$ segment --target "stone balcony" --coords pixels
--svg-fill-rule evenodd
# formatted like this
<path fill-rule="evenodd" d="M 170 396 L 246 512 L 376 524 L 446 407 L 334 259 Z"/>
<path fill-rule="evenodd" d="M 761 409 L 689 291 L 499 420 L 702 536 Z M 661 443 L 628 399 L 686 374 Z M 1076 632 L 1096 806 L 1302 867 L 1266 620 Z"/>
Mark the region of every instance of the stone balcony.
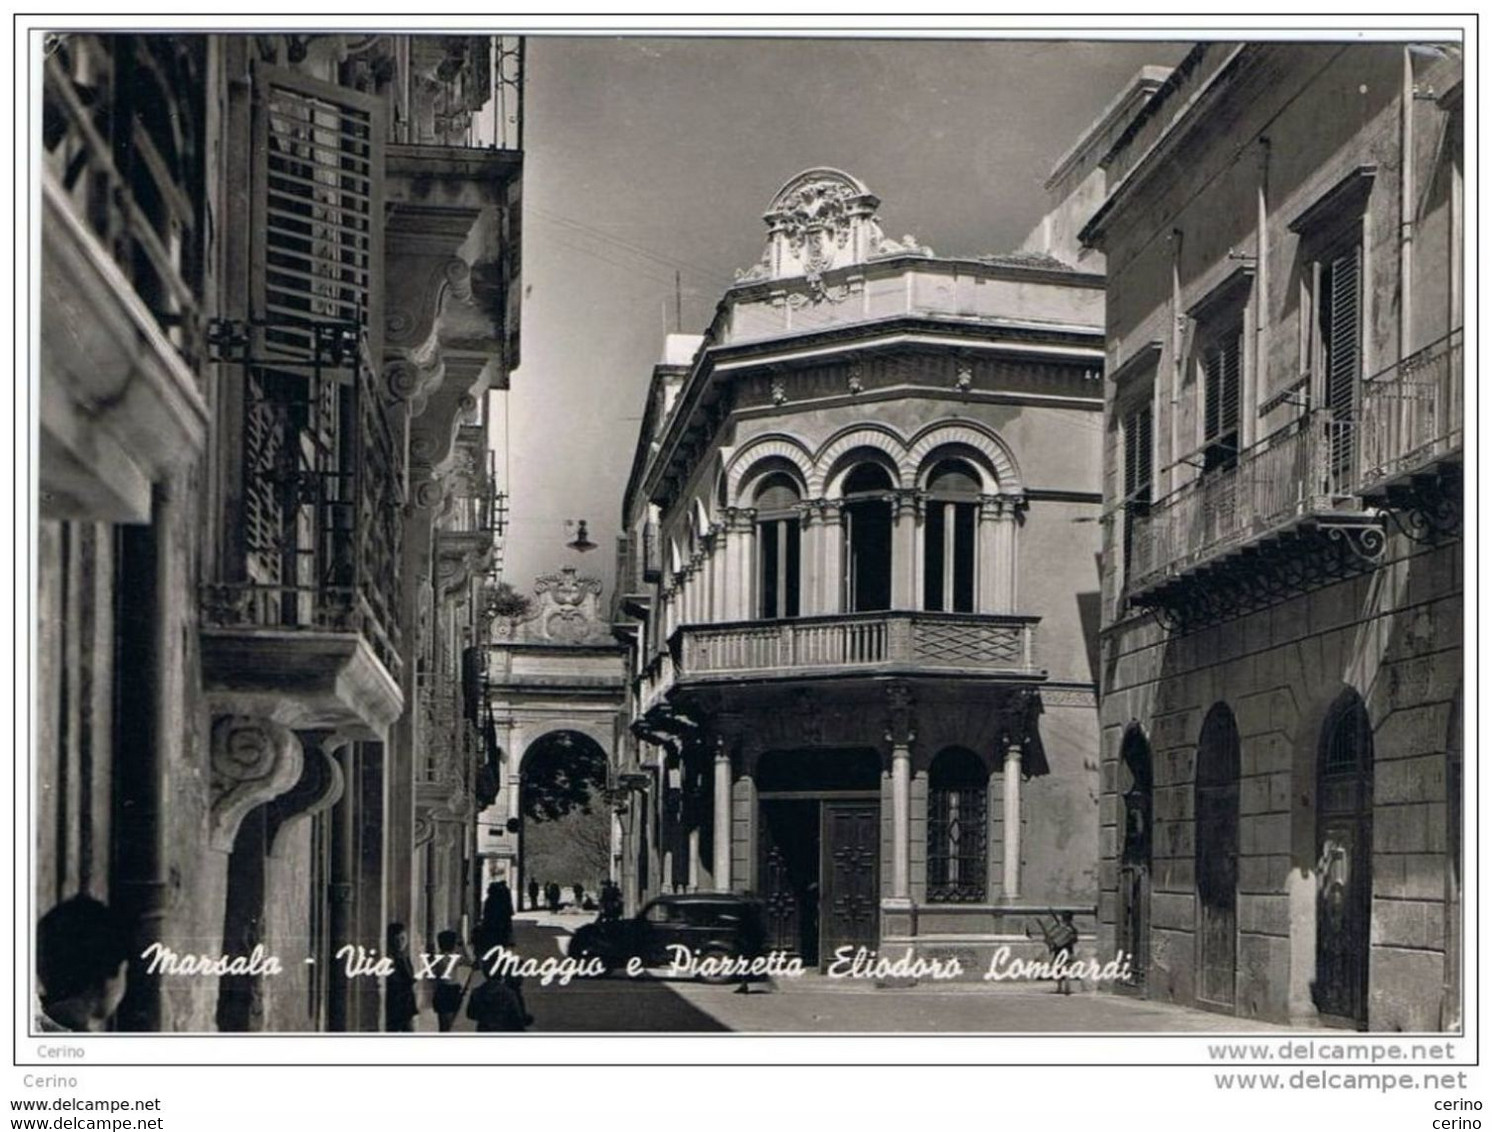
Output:
<path fill-rule="evenodd" d="M 1384 550 L 1384 522 L 1358 495 L 1359 428 L 1354 420 L 1332 420 L 1326 412 L 1317 410 L 1238 453 L 1233 465 L 1209 470 L 1132 517 L 1125 590 L 1130 605 L 1154 611 L 1172 627 L 1203 624 L 1249 611 L 1370 567 Z"/>
<path fill-rule="evenodd" d="M 1019 683 L 1042 680 L 1047 674 L 1036 662 L 1036 628 L 1040 617 L 1017 615 L 989 615 L 890 611 L 746 622 L 684 626 L 669 640 L 675 679 L 680 684 L 747 681 L 795 680 L 808 677 L 906 675 L 1000 678 Z"/>

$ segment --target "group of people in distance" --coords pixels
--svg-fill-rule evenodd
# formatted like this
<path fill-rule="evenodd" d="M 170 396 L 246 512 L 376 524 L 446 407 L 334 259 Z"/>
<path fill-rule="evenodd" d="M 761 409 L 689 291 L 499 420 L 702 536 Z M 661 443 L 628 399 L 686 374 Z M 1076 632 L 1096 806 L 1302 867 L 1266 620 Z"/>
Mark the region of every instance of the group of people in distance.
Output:
<path fill-rule="evenodd" d="M 513 898 L 507 881 L 496 881 L 488 886 L 480 923 L 473 934 L 473 953 L 468 955 L 456 931 L 448 929 L 437 933 L 437 955 L 433 966 L 436 976 L 431 1001 L 440 1032 L 451 1032 L 464 1004 L 466 1017 L 475 1023 L 477 1032 L 513 1032 L 526 1030 L 533 1022 L 523 998 L 520 978 L 508 976 L 487 976 L 485 959 L 497 948 L 513 948 Z M 403 924 L 389 925 L 389 955 L 394 959 L 395 971 L 386 978 L 385 1029 L 391 1032 L 412 1032 L 414 1016 L 419 1012 L 414 969 L 408 950 L 408 934 Z"/>

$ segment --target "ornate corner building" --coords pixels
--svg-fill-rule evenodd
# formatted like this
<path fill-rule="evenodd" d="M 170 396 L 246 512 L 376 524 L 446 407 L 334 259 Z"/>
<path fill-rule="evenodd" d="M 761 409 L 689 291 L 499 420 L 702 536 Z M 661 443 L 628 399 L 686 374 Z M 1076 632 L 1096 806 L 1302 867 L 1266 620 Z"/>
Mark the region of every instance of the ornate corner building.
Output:
<path fill-rule="evenodd" d="M 736 890 L 765 901 L 773 946 L 825 965 L 844 947 L 954 955 L 981 970 L 998 945 L 1027 946 L 1025 927 L 1036 912 L 1070 908 L 1091 931 L 1096 893 L 1097 707 L 1091 662 L 1096 646 L 1102 278 L 1036 251 L 981 259 L 940 259 L 913 237 L 886 238 L 877 217 L 880 201 L 854 176 L 816 168 L 792 178 L 769 205 L 764 256 L 726 292 L 704 337 L 672 336 L 652 379 L 625 502 L 615 629 L 629 647 L 629 731 L 615 772 L 623 809 L 621 879 L 630 906 L 660 891 Z"/>
<path fill-rule="evenodd" d="M 485 599 L 498 515 L 484 404 L 518 362 L 522 42 L 501 37 L 349 35 L 66 35 L 49 39 L 43 66 L 37 746 L 37 912 L 78 891 L 104 898 L 132 916 L 142 945 L 159 941 L 181 954 L 246 955 L 258 944 L 283 960 L 285 975 L 178 979 L 134 970 L 119 1024 L 141 1030 L 381 1029 L 380 980 L 331 977 L 342 946 L 382 947 L 388 922 L 408 923 L 415 948 L 470 910 L 473 815 L 496 794 L 496 769 L 480 716 Z"/>
<path fill-rule="evenodd" d="M 1451 45 L 1210 44 L 1194 48 L 1105 155 L 1111 190 L 1082 235 L 1106 254 L 1108 270 L 1102 679 L 1103 751 L 1101 918 L 1105 939 L 1135 955 L 1136 989 L 1152 997 L 1278 1021 L 1391 1030 L 1456 1029 L 1460 1023 L 1463 631 L 1463 127 L 1460 47 Z"/>

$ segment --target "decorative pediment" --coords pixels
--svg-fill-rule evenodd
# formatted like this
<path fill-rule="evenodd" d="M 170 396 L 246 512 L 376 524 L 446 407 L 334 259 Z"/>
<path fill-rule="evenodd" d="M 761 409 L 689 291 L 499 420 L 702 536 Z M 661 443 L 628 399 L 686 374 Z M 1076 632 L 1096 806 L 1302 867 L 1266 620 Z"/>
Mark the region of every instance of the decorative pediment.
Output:
<path fill-rule="evenodd" d="M 764 217 L 770 233 L 760 262 L 736 276 L 739 283 L 802 277 L 808 279 L 815 295 L 840 300 L 852 290 L 846 283 L 837 289 L 824 287 L 819 282 L 824 273 L 896 255 L 931 255 L 931 251 L 909 234 L 899 241 L 886 237 L 876 215 L 880 200 L 858 179 L 834 168 L 816 168 L 799 173 L 779 190 Z"/>
<path fill-rule="evenodd" d="M 614 643 L 609 620 L 602 613 L 600 606 L 602 584 L 598 578 L 579 576 L 575 567 L 566 565 L 557 573 L 539 576 L 533 588 L 538 599 L 525 617 L 498 617 L 493 625 L 496 642 L 546 642 L 581 645 Z"/>

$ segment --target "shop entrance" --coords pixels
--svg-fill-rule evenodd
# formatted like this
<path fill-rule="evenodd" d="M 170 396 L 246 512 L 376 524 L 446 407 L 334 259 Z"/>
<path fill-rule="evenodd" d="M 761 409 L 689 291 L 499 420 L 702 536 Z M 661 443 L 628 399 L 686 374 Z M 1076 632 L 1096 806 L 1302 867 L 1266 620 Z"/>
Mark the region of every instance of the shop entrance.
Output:
<path fill-rule="evenodd" d="M 878 942 L 880 825 L 880 758 L 874 750 L 772 752 L 763 757 L 758 772 L 760 807 L 759 872 L 765 905 L 768 946 L 800 957 L 806 965 L 826 967 L 840 947 L 876 949 Z"/>

